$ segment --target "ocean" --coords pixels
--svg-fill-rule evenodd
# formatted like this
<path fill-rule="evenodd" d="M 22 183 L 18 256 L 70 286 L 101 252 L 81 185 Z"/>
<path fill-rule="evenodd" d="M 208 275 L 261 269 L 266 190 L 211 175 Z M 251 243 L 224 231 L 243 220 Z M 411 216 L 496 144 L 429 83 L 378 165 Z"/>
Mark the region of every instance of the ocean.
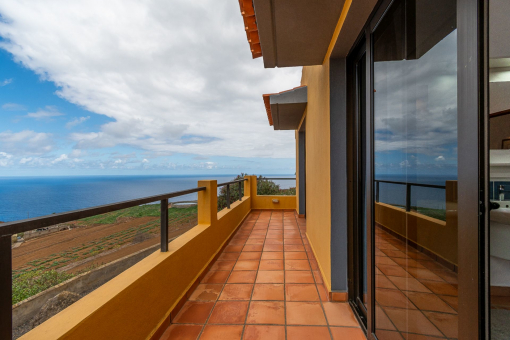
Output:
<path fill-rule="evenodd" d="M 44 177 L 0 177 L 0 221 L 7 222 L 91 207 L 133 199 L 189 189 L 197 187 L 197 180 L 208 179 L 216 180 L 220 183 L 235 179 L 236 175 L 192 175 L 183 175 L 181 176 L 110 176 Z M 296 186 L 295 181 L 291 180 L 274 181 L 283 189 Z M 197 200 L 197 194 L 196 193 L 169 199 L 173 201 Z M 296 177 L 293 175 L 265 175 L 269 177 Z"/>
<path fill-rule="evenodd" d="M 443 210 L 446 209 L 446 197 L 444 189 L 412 186 L 411 189 L 411 206 L 418 207 Z M 380 183 L 380 188 L 379 202 L 400 206 L 405 206 L 406 202 L 406 186 L 404 185 L 385 183 Z M 429 175 L 425 176 L 419 176 L 412 178 L 407 177 L 407 182 L 412 183 L 439 185 L 444 186 L 447 180 L 457 180 L 456 176 L 452 175 Z M 381 180 L 401 182 L 406 182 L 406 177 L 401 175 L 380 175 L 375 178 Z"/>

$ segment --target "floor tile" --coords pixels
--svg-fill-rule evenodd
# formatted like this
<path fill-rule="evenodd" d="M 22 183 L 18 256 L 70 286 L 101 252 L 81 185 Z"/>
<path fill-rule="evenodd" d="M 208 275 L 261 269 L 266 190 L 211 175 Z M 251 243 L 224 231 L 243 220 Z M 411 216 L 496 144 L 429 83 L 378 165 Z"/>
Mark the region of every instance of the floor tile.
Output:
<path fill-rule="evenodd" d="M 225 253 L 224 251 L 218 258 L 218 260 L 231 260 L 236 261 L 238 258 L 240 253 L 235 252 L 229 253 L 230 252 Z"/>
<path fill-rule="evenodd" d="M 251 284 L 226 284 L 218 300 L 249 300 L 251 296 L 253 285 Z"/>
<path fill-rule="evenodd" d="M 230 273 L 229 271 L 211 271 L 202 279 L 201 283 L 214 283 L 218 284 L 225 283 Z"/>
<path fill-rule="evenodd" d="M 287 339 L 292 340 L 308 340 L 312 339 L 317 340 L 330 340 L 331 338 L 330 333 L 328 327 L 304 326 L 288 326 L 287 329 Z"/>
<path fill-rule="evenodd" d="M 403 291 L 411 291 L 427 293 L 431 293 L 431 291 L 416 279 L 415 278 L 411 278 L 399 277 L 388 276 L 387 279 L 388 279 L 399 289 Z"/>
<path fill-rule="evenodd" d="M 260 260 L 262 253 L 263 252 L 241 252 L 239 256 L 238 260 Z"/>
<path fill-rule="evenodd" d="M 284 251 L 287 252 L 293 252 L 297 251 L 304 252 L 305 250 L 304 246 L 302 245 L 284 244 Z"/>
<path fill-rule="evenodd" d="M 376 307 L 375 315 L 376 321 L 376 329 L 387 330 L 396 330 L 395 326 L 393 324 L 384 311 L 381 307 L 377 306 Z"/>
<path fill-rule="evenodd" d="M 399 331 L 409 333 L 414 333 L 426 335 L 437 336 L 442 336 L 442 334 L 420 311 L 416 310 L 411 310 L 391 308 L 385 308 L 385 312 L 386 312 L 390 319 L 395 325 Z"/>
<path fill-rule="evenodd" d="M 291 244 L 295 244 L 302 245 L 303 243 L 302 239 L 298 238 L 294 239 L 287 239 L 285 240 L 285 244 L 289 245 Z"/>
<path fill-rule="evenodd" d="M 283 260 L 261 260 L 260 263 L 260 270 L 264 271 L 283 270 L 284 268 L 284 264 Z"/>
<path fill-rule="evenodd" d="M 261 258 L 263 260 L 282 260 L 284 257 L 284 253 L 282 252 L 263 252 Z"/>
<path fill-rule="evenodd" d="M 458 311 L 458 297 L 454 296 L 439 295 L 439 297 L 455 310 Z"/>
<path fill-rule="evenodd" d="M 195 290 L 190 297 L 189 300 L 194 301 L 216 301 L 223 287 L 223 285 L 219 284 L 199 284 Z"/>
<path fill-rule="evenodd" d="M 199 324 L 204 324 L 209 316 L 210 313 L 214 306 L 214 302 L 207 302 L 191 301 L 186 302 L 172 322 L 177 324 L 181 323 L 185 323 L 190 324 L 190 323 Z"/>
<path fill-rule="evenodd" d="M 456 314 L 455 310 L 454 310 L 446 303 L 437 296 L 433 294 L 414 292 L 407 292 L 406 294 L 409 299 L 415 304 L 417 308 L 423 311 L 433 311 L 454 314 Z"/>
<path fill-rule="evenodd" d="M 430 312 L 424 312 L 428 319 L 443 333 L 449 338 L 458 338 L 458 316 L 456 315 L 442 313 Z"/>
<path fill-rule="evenodd" d="M 445 281 L 442 278 L 435 274 L 431 271 L 427 269 L 421 268 L 406 268 L 409 273 L 416 278 L 419 279 L 427 280 L 432 281 L 437 281 L 441 282 Z"/>
<path fill-rule="evenodd" d="M 252 300 L 269 300 L 282 301 L 285 299 L 284 288 L 284 284 L 255 284 L 252 297 Z"/>
<path fill-rule="evenodd" d="M 331 327 L 330 329 L 334 340 L 366 340 L 365 334 L 363 332 L 360 328 L 340 327 Z M 383 340 L 380 337 L 379 340 Z"/>
<path fill-rule="evenodd" d="M 377 267 L 384 275 L 389 276 L 406 277 L 410 277 L 410 274 L 405 270 L 399 266 L 382 265 L 378 265 Z"/>
<path fill-rule="evenodd" d="M 306 253 L 307 252 L 285 252 L 285 259 L 288 260 L 306 260 L 308 259 Z"/>
<path fill-rule="evenodd" d="M 228 271 L 232 270 L 232 269 L 236 263 L 236 261 L 217 261 L 212 265 L 211 270 L 212 271 Z"/>
<path fill-rule="evenodd" d="M 227 325 L 207 325 L 204 329 L 202 334 L 199 340 L 237 340 L 241 339 L 243 328 L 243 326 Z"/>
<path fill-rule="evenodd" d="M 263 245 L 261 244 L 259 245 L 245 245 L 242 251 L 245 252 L 261 252 L 263 248 Z"/>
<path fill-rule="evenodd" d="M 246 325 L 244 332 L 243 340 L 285 340 L 285 326 L 277 326 L 255 325 Z"/>
<path fill-rule="evenodd" d="M 285 284 L 285 295 L 286 301 L 319 301 L 319 297 L 316 286 L 315 284 Z"/>
<path fill-rule="evenodd" d="M 196 340 L 198 337 L 202 329 L 202 325 L 179 325 L 173 324 L 167 329 L 161 337 L 160 340 L 172 340 L 176 339 L 183 340 Z"/>
<path fill-rule="evenodd" d="M 225 253 L 230 252 L 241 252 L 243 248 L 243 246 L 241 245 L 227 245 L 224 250 Z"/>
<path fill-rule="evenodd" d="M 403 340 L 405 339 L 401 336 L 399 332 L 395 331 L 391 331 L 376 329 L 376 335 L 378 339 L 379 340 Z M 440 340 L 436 338 L 435 338 L 435 340 Z"/>
<path fill-rule="evenodd" d="M 284 283 L 284 271 L 280 270 L 281 271 L 265 271 L 259 270 L 257 276 L 255 283 Z"/>
<path fill-rule="evenodd" d="M 326 320 L 320 303 L 316 302 L 286 302 L 286 309 L 287 325 L 326 325 Z"/>
<path fill-rule="evenodd" d="M 218 301 L 216 304 L 208 321 L 209 324 L 244 324 L 249 304 L 249 301 Z"/>
<path fill-rule="evenodd" d="M 263 251 L 266 252 L 282 252 L 283 250 L 283 245 L 271 244 L 265 244 L 263 248 Z"/>
<path fill-rule="evenodd" d="M 381 289 L 377 288 L 375 294 L 375 299 L 381 306 L 386 307 L 392 307 L 412 309 L 416 309 L 412 303 L 408 299 L 405 294 L 404 294 L 399 290 L 385 289 Z"/>
<path fill-rule="evenodd" d="M 434 293 L 438 295 L 458 296 L 458 289 L 454 286 L 450 284 L 445 282 L 442 282 L 430 281 L 421 280 L 419 281 Z"/>
<path fill-rule="evenodd" d="M 234 271 L 250 270 L 257 270 L 259 266 L 259 261 L 257 260 L 238 260 L 233 268 Z"/>
<path fill-rule="evenodd" d="M 257 271 L 234 271 L 230 273 L 230 277 L 228 278 L 227 283 L 254 283 L 257 273 Z"/>
<path fill-rule="evenodd" d="M 313 275 L 311 271 L 285 271 L 285 282 L 288 283 L 315 283 Z"/>
<path fill-rule="evenodd" d="M 396 289 L 398 288 L 389 280 L 389 278 L 384 275 L 376 275 L 375 282 L 376 289 L 377 288 Z M 404 279 L 405 281 L 405 278 L 401 278 Z"/>
<path fill-rule="evenodd" d="M 251 301 L 249 309 L 246 324 L 285 324 L 285 307 L 284 302 L 276 301 Z"/>
<path fill-rule="evenodd" d="M 310 271 L 311 269 L 308 260 L 285 260 L 285 270 L 306 270 Z"/>
<path fill-rule="evenodd" d="M 336 326 L 359 327 L 359 325 L 349 304 L 350 303 L 326 302 L 323 305 L 325 312 L 329 325 Z"/>

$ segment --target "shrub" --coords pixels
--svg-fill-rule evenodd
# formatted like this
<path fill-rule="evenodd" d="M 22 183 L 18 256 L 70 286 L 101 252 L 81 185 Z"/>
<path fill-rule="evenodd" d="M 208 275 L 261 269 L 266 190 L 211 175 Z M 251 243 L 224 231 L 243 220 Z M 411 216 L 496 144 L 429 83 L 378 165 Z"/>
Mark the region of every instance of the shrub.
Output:
<path fill-rule="evenodd" d="M 270 180 L 265 179 L 262 175 L 257 178 L 257 195 L 296 195 L 296 188 L 281 189 L 279 184 L 277 184 Z M 227 205 L 226 192 L 227 194 L 227 187 L 223 185 L 220 189 L 218 197 L 218 210 L 224 209 Z M 230 185 L 230 202 L 232 203 L 239 199 L 238 184 Z M 243 174 L 238 175 L 234 180 L 243 179 L 247 174 L 241 173 Z M 244 184 L 241 184 L 241 195 L 244 195 Z"/>

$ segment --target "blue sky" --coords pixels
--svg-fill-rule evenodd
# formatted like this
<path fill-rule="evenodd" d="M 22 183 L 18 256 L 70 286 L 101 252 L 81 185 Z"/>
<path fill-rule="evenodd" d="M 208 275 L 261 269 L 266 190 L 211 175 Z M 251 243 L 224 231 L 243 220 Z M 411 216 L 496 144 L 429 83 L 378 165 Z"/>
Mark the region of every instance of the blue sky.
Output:
<path fill-rule="evenodd" d="M 295 141 L 293 132 L 274 131 L 268 125 L 261 94 L 285 90 L 299 85 L 301 68 L 264 70 L 261 59 L 252 60 L 237 2 L 219 5 L 213 1 L 205 0 L 196 2 L 174 1 L 170 7 L 164 0 L 141 3 L 133 0 L 104 2 L 95 0 L 66 3 L 56 0 L 34 2 L 26 1 L 4 1 L 0 6 L 0 176 L 149 174 L 219 174 L 226 173 L 295 174 Z"/>

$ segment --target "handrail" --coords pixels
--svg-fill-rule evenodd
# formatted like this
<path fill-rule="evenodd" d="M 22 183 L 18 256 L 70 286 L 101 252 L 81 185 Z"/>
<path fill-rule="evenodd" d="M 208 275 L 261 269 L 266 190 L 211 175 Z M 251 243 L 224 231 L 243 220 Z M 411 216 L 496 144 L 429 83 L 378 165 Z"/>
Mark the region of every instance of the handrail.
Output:
<path fill-rule="evenodd" d="M 72 221 L 84 218 L 158 201 L 160 201 L 160 228 L 161 242 L 160 246 L 161 252 L 167 252 L 169 240 L 168 231 L 168 199 L 175 197 L 206 190 L 206 187 L 200 187 L 191 189 L 126 201 L 51 215 L 10 222 L 0 225 L 0 331 L 0 339 L 12 339 L 12 260 L 11 239 L 12 235 L 23 232 L 39 228 Z"/>
<path fill-rule="evenodd" d="M 263 180 L 296 180 L 296 178 L 270 178 L 262 177 Z"/>
<path fill-rule="evenodd" d="M 222 183 L 217 185 L 217 187 L 220 187 L 227 186 L 226 190 L 227 208 L 228 209 L 230 209 L 230 185 L 233 184 L 238 184 L 238 189 L 239 201 L 242 201 L 242 188 L 241 186 L 244 181 L 248 181 L 247 180 L 246 178 L 241 178 L 243 179 L 240 179 L 228 182 Z"/>
<path fill-rule="evenodd" d="M 205 190 L 206 190 L 205 186 L 196 188 L 159 195 L 152 196 L 131 200 L 88 208 L 61 213 L 49 215 L 16 221 L 4 223 L 0 225 L 0 237 L 2 236 L 11 235 L 27 231 L 76 220 L 123 209 L 180 196 Z"/>
<path fill-rule="evenodd" d="M 405 185 L 406 187 L 406 204 L 405 208 L 407 212 L 411 211 L 411 190 L 412 186 L 424 187 L 440 189 L 446 189 L 446 187 L 447 186 L 416 183 L 404 182 L 396 181 L 378 180 L 374 180 L 375 184 L 376 184 L 375 195 L 375 202 L 379 202 L 380 195 L 380 188 L 379 184 L 382 183 L 394 184 L 401 185 Z"/>

